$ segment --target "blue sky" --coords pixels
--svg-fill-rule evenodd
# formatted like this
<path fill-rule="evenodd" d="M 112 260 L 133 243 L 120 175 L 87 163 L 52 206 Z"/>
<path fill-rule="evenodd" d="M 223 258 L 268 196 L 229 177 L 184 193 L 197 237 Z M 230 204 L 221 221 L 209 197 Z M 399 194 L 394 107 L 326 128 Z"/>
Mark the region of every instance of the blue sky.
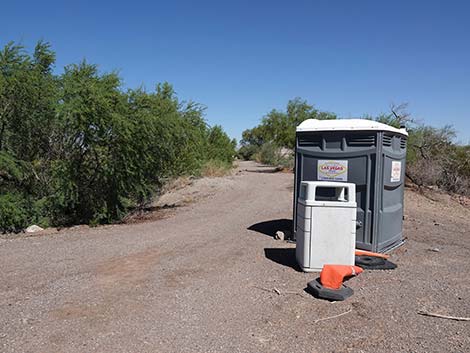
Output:
<path fill-rule="evenodd" d="M 264 114 L 273 108 L 283 109 L 290 98 L 302 97 L 320 109 L 334 112 L 344 118 L 378 114 L 387 110 L 391 103 L 408 102 L 411 115 L 435 126 L 451 124 L 457 129 L 459 142 L 470 143 L 470 2 L 463 1 L 245 1 L 47 1 L 5 1 L 0 9 L 0 46 L 13 39 L 31 49 L 38 39 L 50 41 L 57 54 L 56 72 L 61 72 L 64 65 L 85 59 L 98 64 L 102 71 L 118 70 L 126 87 L 144 86 L 151 90 L 157 82 L 167 81 L 173 84 L 180 98 L 200 102 L 207 106 L 207 118 L 210 124 L 221 124 L 231 136 L 239 138 L 243 130 L 255 126 Z"/>

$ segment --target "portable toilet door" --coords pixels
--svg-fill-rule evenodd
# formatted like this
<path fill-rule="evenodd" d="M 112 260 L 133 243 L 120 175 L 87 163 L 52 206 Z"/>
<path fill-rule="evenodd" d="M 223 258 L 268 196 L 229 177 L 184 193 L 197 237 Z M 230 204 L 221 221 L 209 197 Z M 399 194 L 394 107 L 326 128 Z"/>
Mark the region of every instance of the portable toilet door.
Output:
<path fill-rule="evenodd" d="M 296 217 L 297 213 L 298 190 L 302 181 L 325 181 L 347 182 L 356 184 L 357 219 L 356 247 L 360 249 L 382 252 L 388 251 L 402 243 L 403 204 L 407 133 L 405 129 L 399 129 L 378 122 L 361 119 L 321 120 L 309 119 L 298 125 L 296 134 L 294 201 L 293 234 L 297 231 Z"/>

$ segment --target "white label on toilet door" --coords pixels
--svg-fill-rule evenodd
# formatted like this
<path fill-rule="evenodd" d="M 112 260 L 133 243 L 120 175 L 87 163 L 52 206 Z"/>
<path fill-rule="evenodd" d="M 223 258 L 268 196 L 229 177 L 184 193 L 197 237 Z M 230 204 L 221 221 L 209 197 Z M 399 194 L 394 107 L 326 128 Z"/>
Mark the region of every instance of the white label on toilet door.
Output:
<path fill-rule="evenodd" d="M 401 179 L 401 161 L 392 161 L 391 174 L 391 182 L 399 182 Z"/>
<path fill-rule="evenodd" d="M 318 180 L 339 181 L 348 181 L 348 160 L 318 160 L 317 176 Z"/>

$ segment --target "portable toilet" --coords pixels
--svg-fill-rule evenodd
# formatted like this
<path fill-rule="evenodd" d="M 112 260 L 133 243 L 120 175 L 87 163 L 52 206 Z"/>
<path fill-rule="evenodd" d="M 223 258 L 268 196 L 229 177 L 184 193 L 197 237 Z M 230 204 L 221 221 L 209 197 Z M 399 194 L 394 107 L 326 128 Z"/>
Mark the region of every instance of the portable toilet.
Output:
<path fill-rule="evenodd" d="M 357 214 L 356 219 L 356 248 L 378 252 L 386 252 L 402 244 L 403 240 L 402 232 L 405 166 L 407 139 L 408 134 L 404 128 L 395 128 L 379 122 L 363 119 L 320 120 L 308 119 L 301 123 L 296 131 L 295 172 L 293 232 L 295 239 L 298 226 L 297 221 L 297 212 L 300 184 L 304 181 L 329 181 L 355 183 L 356 187 Z M 326 188 L 323 193 L 328 193 Z M 324 197 L 332 196 L 325 194 Z"/>

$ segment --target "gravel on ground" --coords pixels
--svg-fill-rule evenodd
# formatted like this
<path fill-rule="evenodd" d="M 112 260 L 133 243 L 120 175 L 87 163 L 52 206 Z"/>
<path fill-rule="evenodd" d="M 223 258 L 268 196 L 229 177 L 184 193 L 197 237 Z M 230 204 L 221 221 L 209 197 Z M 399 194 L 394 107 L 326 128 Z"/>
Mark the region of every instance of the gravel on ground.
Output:
<path fill-rule="evenodd" d="M 89 228 L 83 226 L 0 239 L 0 352 L 337 352 L 470 352 L 470 323 L 420 315 L 420 311 L 462 317 L 470 317 L 470 209 L 444 195 L 426 195 L 406 190 L 405 223 L 406 244 L 392 253 L 391 260 L 399 266 L 394 271 L 367 271 L 347 283 L 356 292 L 347 301 L 333 303 L 315 299 L 304 291 L 307 283 L 318 275 L 299 272 L 294 259 L 294 244 L 274 239 L 275 232 L 289 226 L 292 213 L 292 173 L 273 173 L 272 169 L 243 161 L 232 176 L 199 181 L 167 197 L 163 204 L 174 204 L 171 215 L 136 223 Z"/>

